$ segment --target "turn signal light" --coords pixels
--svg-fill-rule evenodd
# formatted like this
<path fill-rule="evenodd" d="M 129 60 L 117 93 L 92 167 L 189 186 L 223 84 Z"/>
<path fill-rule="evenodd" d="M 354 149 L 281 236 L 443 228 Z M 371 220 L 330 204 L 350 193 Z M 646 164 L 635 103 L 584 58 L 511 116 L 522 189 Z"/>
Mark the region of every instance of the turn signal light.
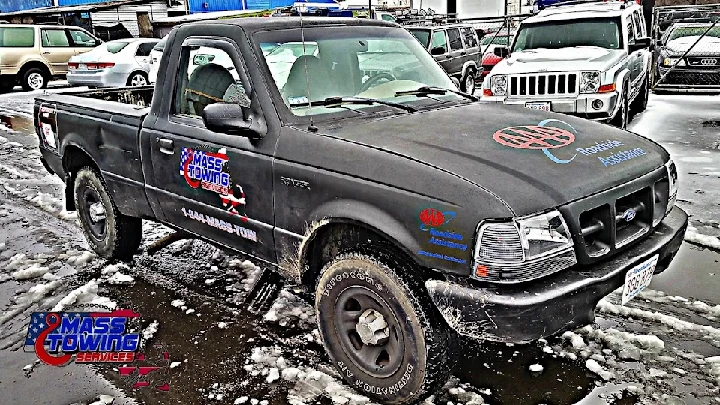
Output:
<path fill-rule="evenodd" d="M 615 83 L 611 83 L 613 84 L 603 85 L 601 85 L 598 90 L 597 92 L 599 93 L 603 93 L 612 92 L 616 90 L 616 86 Z"/>
<path fill-rule="evenodd" d="M 483 96 L 493 96 L 493 91 L 492 93 L 491 89 L 483 89 Z"/>
<path fill-rule="evenodd" d="M 70 62 L 69 64 L 68 62 L 68 68 L 71 69 L 77 69 L 79 64 L 78 63 L 74 63 Z"/>
<path fill-rule="evenodd" d="M 488 276 L 488 269 L 486 266 L 482 265 L 477 265 L 476 270 L 476 275 L 477 277 L 484 278 Z"/>

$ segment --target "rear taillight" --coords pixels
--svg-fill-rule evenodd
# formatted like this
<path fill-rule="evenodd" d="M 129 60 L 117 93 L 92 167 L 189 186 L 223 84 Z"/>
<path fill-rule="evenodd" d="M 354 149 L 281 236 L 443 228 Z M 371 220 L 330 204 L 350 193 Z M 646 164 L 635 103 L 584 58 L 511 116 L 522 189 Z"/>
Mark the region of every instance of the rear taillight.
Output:
<path fill-rule="evenodd" d="M 92 70 L 101 69 L 111 68 L 115 66 L 115 63 L 111 62 L 100 62 L 94 63 L 96 62 L 89 62 L 91 63 L 86 63 L 86 66 L 88 70 Z"/>
<path fill-rule="evenodd" d="M 79 64 L 77 63 L 70 62 L 69 64 L 68 62 L 68 68 L 72 70 L 78 68 Z"/>

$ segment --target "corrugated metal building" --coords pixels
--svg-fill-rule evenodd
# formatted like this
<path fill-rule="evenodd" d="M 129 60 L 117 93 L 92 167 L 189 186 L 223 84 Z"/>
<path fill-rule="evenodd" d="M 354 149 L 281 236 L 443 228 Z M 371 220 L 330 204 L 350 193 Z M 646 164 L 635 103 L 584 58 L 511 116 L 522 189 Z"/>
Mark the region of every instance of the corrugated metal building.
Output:
<path fill-rule="evenodd" d="M 190 13 L 200 13 L 220 11 L 239 10 L 258 10 L 273 9 L 279 7 L 284 7 L 292 5 L 295 0 L 188 0 L 188 8 Z"/>
<path fill-rule="evenodd" d="M 152 30 L 150 22 L 155 19 L 168 17 L 167 4 L 166 0 L 156 0 L 141 4 L 123 5 L 115 8 L 93 11 L 91 17 L 93 28 L 99 31 L 104 27 L 110 27 L 122 24 L 134 38 L 142 35 L 140 27 L 147 17 L 147 22 L 146 29 Z"/>
<path fill-rule="evenodd" d="M 8 12 L 21 11 L 39 8 L 42 7 L 48 7 L 53 6 L 53 0 L 2 0 L 0 3 L 0 12 L 4 13 Z"/>

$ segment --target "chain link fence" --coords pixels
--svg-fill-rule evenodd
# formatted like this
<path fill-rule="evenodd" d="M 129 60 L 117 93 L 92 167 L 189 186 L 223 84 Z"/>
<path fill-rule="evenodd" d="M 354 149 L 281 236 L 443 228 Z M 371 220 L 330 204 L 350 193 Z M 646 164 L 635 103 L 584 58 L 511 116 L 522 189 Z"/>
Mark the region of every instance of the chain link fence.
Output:
<path fill-rule="evenodd" d="M 655 7 L 653 13 L 653 22 L 652 37 L 655 45 L 653 53 L 653 89 L 656 93 L 665 92 L 720 92 L 720 3 L 709 5 L 698 5 Z"/>

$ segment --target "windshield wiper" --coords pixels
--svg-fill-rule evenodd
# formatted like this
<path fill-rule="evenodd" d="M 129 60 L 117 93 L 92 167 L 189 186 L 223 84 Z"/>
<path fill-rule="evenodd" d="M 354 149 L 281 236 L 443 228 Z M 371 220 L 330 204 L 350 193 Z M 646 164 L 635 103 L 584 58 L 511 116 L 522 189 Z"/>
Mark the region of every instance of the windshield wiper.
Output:
<path fill-rule="evenodd" d="M 447 89 L 439 87 L 431 86 L 424 86 L 414 90 L 404 91 L 395 92 L 395 96 L 413 95 L 421 97 L 432 95 L 444 95 L 448 93 L 452 93 L 474 101 L 478 101 L 478 98 L 472 95 L 455 90 Z"/>
<path fill-rule="evenodd" d="M 394 107 L 412 113 L 418 111 L 415 107 L 393 102 L 371 98 L 355 97 L 329 97 L 319 101 L 309 101 L 290 104 L 290 107 L 317 106 L 330 107 L 340 106 L 344 104 L 362 104 L 366 105 L 379 104 Z"/>

